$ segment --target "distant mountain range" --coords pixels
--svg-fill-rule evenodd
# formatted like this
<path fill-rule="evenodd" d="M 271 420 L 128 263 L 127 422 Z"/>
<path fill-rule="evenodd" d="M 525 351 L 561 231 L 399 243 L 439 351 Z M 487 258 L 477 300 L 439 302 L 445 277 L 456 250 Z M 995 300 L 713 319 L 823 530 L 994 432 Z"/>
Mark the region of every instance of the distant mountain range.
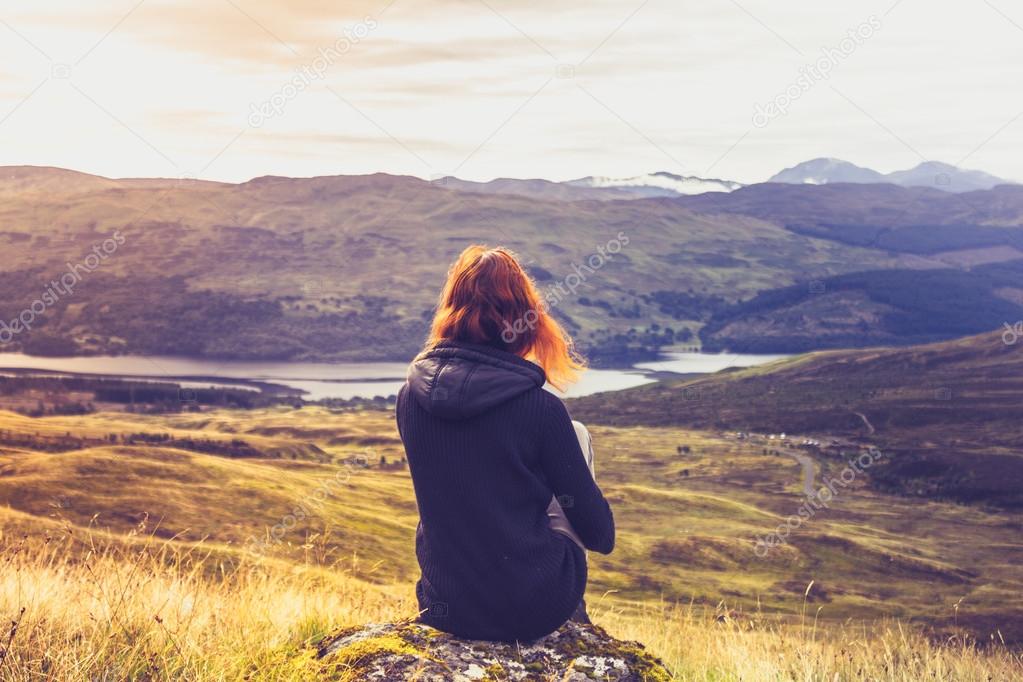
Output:
<path fill-rule="evenodd" d="M 592 176 L 561 182 L 543 179 L 498 178 L 487 182 L 472 181 L 449 176 L 433 180 L 430 184 L 459 192 L 482 194 L 523 196 L 536 199 L 562 201 L 614 201 L 657 198 L 682 198 L 708 194 L 719 197 L 748 186 L 736 181 L 656 172 L 648 174 L 621 178 Z M 906 187 L 927 187 L 954 193 L 991 189 L 1000 185 L 1018 184 L 981 171 L 964 169 L 938 162 L 925 162 L 911 169 L 885 174 L 838 159 L 820 158 L 804 162 L 775 174 L 767 182 L 796 185 L 861 184 L 888 184 Z M 228 187 L 229 183 L 168 178 L 110 179 L 64 169 L 23 166 L 0 167 L 0 196 L 32 192 L 100 191 L 121 188 L 193 187 L 204 188 Z M 267 179 L 259 178 L 250 182 L 260 182 Z"/>
<path fill-rule="evenodd" d="M 991 189 L 999 185 L 1015 183 L 981 171 L 964 169 L 940 162 L 924 162 L 911 169 L 885 174 L 838 159 L 828 158 L 818 158 L 786 169 L 771 177 L 768 182 L 775 183 L 820 185 L 824 184 L 845 183 L 867 184 L 886 183 L 907 187 L 930 187 L 949 192 L 964 192 Z"/>
<path fill-rule="evenodd" d="M 619 178 L 604 176 L 591 176 L 562 182 L 540 179 L 499 178 L 488 182 L 475 182 L 449 176 L 433 181 L 436 185 L 463 192 L 528 196 L 536 199 L 573 201 L 592 200 L 604 201 L 658 198 L 673 198 L 715 193 L 727 194 L 747 186 L 742 183 L 729 180 L 678 175 L 666 172 L 655 172 L 637 176 Z M 821 185 L 842 183 L 865 184 L 890 184 L 906 187 L 927 187 L 955 193 L 992 189 L 997 186 L 1016 183 L 981 171 L 963 169 L 941 162 L 925 162 L 911 169 L 885 174 L 838 159 L 818 158 L 788 168 L 771 177 L 769 183 Z"/>

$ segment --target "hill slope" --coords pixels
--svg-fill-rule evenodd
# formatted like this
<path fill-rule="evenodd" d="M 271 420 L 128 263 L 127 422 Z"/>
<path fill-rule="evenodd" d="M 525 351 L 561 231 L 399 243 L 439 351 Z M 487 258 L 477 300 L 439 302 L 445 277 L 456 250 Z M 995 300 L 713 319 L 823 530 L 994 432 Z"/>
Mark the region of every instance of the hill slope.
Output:
<path fill-rule="evenodd" d="M 1007 640 L 1023 641 L 1023 577 L 1015 567 L 1023 558 L 1019 513 L 990 514 L 954 504 L 906 499 L 870 489 L 860 478 L 768 553 L 759 552 L 756 539 L 773 533 L 805 502 L 802 466 L 788 457 L 764 456 L 759 445 L 711 432 L 670 427 L 609 427 L 593 424 L 599 481 L 614 509 L 619 541 L 614 555 L 590 557 L 590 603 L 600 611 L 636 614 L 677 602 L 724 608 L 786 623 L 798 620 L 809 582 L 815 581 L 809 599 L 823 623 L 895 615 L 947 633 L 954 625 L 950 605 L 963 598 L 957 624 L 986 639 L 998 628 Z M 219 565 L 231 567 L 255 560 L 301 572 L 317 566 L 409 594 L 417 572 L 413 548 L 417 511 L 391 414 L 383 412 L 336 413 L 318 408 L 216 411 L 167 417 L 115 414 L 30 419 L 0 412 L 0 428 L 6 434 L 39 437 L 39 447 L 4 447 L 0 453 L 0 549 L 16 545 L 25 533 L 35 544 L 52 535 L 86 536 L 89 528 L 108 539 L 137 547 L 139 524 L 184 552 L 212 553 Z M 146 432 L 244 440 L 292 452 L 295 456 L 234 458 L 157 444 L 124 443 L 48 453 L 46 434 L 75 437 Z M 846 462 L 821 458 L 817 466 L 820 479 L 839 477 Z M 306 454 L 313 444 L 326 456 Z"/>
<path fill-rule="evenodd" d="M 414 178 L 383 175 L 306 178 L 263 177 L 239 185 L 179 180 L 110 180 L 53 169 L 14 169 L 0 172 L 0 245 L 8 259 L 0 278 L 0 341 L 5 349 L 41 354 L 134 353 L 258 359 L 408 359 L 418 348 L 447 265 L 468 242 L 504 244 L 519 252 L 560 317 L 597 364 L 649 357 L 661 346 L 694 345 L 701 327 L 711 326 L 702 339 L 711 347 L 729 346 L 762 312 L 756 294 L 773 292 L 785 299 L 789 287 L 882 270 L 896 272 L 905 315 L 891 322 L 883 305 L 872 305 L 877 328 L 822 335 L 821 326 L 848 317 L 849 299 L 823 297 L 795 310 L 768 310 L 770 317 L 807 319 L 787 337 L 766 333 L 791 351 L 840 344 L 905 343 L 998 328 L 1023 300 L 1016 272 L 1023 264 L 1023 187 L 957 194 L 884 185 L 761 185 L 691 197 L 596 201 L 549 199 L 480 191 L 457 191 Z M 941 287 L 915 278 L 918 270 L 953 270 Z M 921 335 L 911 322 L 925 316 L 933 326 Z M 1002 273 L 972 272 L 971 267 L 1005 265 Z M 948 302 L 969 299 L 968 307 Z"/>
<path fill-rule="evenodd" d="M 297 179 L 266 177 L 238 185 L 117 181 L 112 189 L 84 189 L 73 183 L 61 190 L 20 194 L 0 205 L 1 241 L 9 267 L 0 276 L 0 320 L 12 321 L 111 236 L 119 233 L 123 243 L 82 276 L 71 295 L 62 295 L 31 320 L 33 329 L 15 334 L 10 349 L 53 354 L 121 352 L 251 358 L 406 359 L 417 349 L 448 264 L 470 242 L 504 244 L 519 252 L 542 288 L 555 291 L 555 310 L 593 355 L 648 352 L 661 345 L 691 340 L 702 319 L 698 316 L 676 321 L 649 298 L 657 291 L 690 291 L 708 301 L 734 300 L 795 279 L 796 273 L 833 274 L 893 263 L 886 253 L 802 235 L 755 218 L 705 216 L 664 200 L 600 201 L 545 201 L 514 195 L 457 192 L 413 178 L 375 175 Z M 609 260 L 598 254 L 610 249 L 619 253 Z"/>
<path fill-rule="evenodd" d="M 573 400 L 573 413 L 584 419 L 616 425 L 681 426 L 770 433 L 803 434 L 868 438 L 892 456 L 870 475 L 881 488 L 911 495 L 1020 508 L 1023 503 L 1023 338 L 1010 346 L 996 333 L 922 346 L 816 353 L 747 370 L 727 371 L 693 381 L 667 383 Z"/>

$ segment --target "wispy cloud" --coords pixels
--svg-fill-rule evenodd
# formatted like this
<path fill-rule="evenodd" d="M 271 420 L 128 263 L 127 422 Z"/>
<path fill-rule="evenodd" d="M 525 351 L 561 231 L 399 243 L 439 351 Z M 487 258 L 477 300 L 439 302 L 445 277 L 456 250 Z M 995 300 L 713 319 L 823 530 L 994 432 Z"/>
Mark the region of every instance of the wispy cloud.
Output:
<path fill-rule="evenodd" d="M 92 4 L 69 0 L 10 0 L 0 12 L 0 163 L 45 163 L 116 175 L 167 175 L 173 163 L 193 173 L 247 128 L 251 108 L 285 92 L 287 109 L 228 146 L 208 172 L 216 179 L 239 180 L 266 173 L 304 175 L 382 170 L 426 176 L 455 170 L 477 180 L 502 175 L 565 177 L 687 169 L 753 182 L 812 155 L 838 156 L 886 170 L 915 163 L 917 155 L 954 161 L 972 152 L 971 163 L 1008 177 L 1023 177 L 1017 150 L 1023 139 L 1023 95 L 1013 86 L 1023 49 L 1009 3 L 904 2 L 885 16 L 884 30 L 833 71 L 829 85 L 807 94 L 791 113 L 764 130 L 747 133 L 755 104 L 777 95 L 824 46 L 839 44 L 848 28 L 891 6 L 760 0 L 681 3 L 658 0 L 567 0 L 557 3 L 469 0 L 128 0 Z M 290 82 L 345 39 L 345 48 L 291 97 Z M 357 40 L 348 39 L 370 17 L 375 27 Z"/>

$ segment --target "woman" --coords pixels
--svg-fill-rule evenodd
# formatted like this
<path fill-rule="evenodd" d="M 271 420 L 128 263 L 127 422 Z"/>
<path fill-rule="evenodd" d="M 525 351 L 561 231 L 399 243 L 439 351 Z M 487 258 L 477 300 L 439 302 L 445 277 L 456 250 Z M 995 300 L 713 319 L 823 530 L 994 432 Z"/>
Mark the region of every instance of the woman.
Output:
<path fill-rule="evenodd" d="M 576 378 L 583 365 L 572 356 L 570 338 L 547 312 L 533 283 L 510 251 L 476 246 L 468 247 L 450 269 L 426 347 L 409 368 L 408 380 L 399 393 L 396 412 L 398 427 L 405 446 L 420 514 L 415 547 L 421 571 L 417 592 L 423 622 L 463 638 L 507 641 L 537 639 L 554 631 L 574 615 L 586 617 L 582 599 L 588 577 L 584 548 L 608 555 L 615 545 L 613 513 L 593 478 L 579 439 L 589 446 L 589 436 L 581 426 L 579 435 L 562 401 L 543 387 L 546 382 L 561 389 Z"/>

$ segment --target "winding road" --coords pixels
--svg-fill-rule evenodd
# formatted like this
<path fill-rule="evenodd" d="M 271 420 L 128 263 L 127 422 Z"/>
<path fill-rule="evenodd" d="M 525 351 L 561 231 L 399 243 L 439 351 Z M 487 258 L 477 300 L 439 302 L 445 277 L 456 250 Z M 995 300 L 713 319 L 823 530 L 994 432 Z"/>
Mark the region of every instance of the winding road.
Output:
<path fill-rule="evenodd" d="M 804 494 L 809 497 L 816 496 L 815 480 L 817 472 L 817 467 L 816 462 L 809 456 L 799 451 L 788 449 L 780 451 L 786 455 L 796 460 L 802 466 L 803 474 L 803 484 Z"/>

